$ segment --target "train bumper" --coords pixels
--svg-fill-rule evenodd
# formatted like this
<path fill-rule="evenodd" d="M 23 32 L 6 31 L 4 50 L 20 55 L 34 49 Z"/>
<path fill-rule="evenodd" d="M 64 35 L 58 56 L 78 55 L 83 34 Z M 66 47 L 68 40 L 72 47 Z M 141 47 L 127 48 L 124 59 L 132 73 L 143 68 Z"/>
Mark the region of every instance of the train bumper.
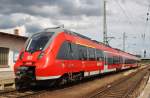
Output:
<path fill-rule="evenodd" d="M 57 75 L 59 76 L 36 76 L 36 80 L 52 80 L 50 79 L 54 80 L 52 79 L 57 79 L 61 77 L 61 75 Z"/>

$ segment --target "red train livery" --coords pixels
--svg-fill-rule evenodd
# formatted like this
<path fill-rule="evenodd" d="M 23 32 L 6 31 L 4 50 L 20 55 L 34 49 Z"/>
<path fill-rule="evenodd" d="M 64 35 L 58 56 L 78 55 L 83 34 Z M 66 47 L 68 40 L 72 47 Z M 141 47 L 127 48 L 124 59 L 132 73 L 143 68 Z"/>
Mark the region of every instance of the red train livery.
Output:
<path fill-rule="evenodd" d="M 52 28 L 46 29 L 42 32 L 34 34 L 33 36 L 28 39 L 23 50 L 22 50 L 16 63 L 14 66 L 14 69 L 16 77 L 16 86 L 18 90 L 24 86 L 27 86 L 38 83 L 40 81 L 49 81 L 48 83 L 53 83 L 55 82 L 50 82 L 51 80 L 56 81 L 60 81 L 56 83 L 64 84 L 69 81 L 80 80 L 84 77 L 97 74 L 114 71 L 125 69 L 133 67 L 136 67 L 139 60 L 139 58 L 133 55 L 111 47 L 96 41 L 94 41 L 89 38 L 74 32 L 63 29 L 64 28 Z"/>

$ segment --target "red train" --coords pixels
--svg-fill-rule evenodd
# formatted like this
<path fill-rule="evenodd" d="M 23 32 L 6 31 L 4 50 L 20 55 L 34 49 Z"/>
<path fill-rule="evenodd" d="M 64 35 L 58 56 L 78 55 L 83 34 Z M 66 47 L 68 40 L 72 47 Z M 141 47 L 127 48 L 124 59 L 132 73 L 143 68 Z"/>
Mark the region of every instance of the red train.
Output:
<path fill-rule="evenodd" d="M 34 34 L 31 38 L 28 39 L 23 50 L 22 50 L 16 63 L 14 67 L 14 69 L 16 77 L 16 88 L 19 89 L 23 87 L 24 86 L 34 85 L 38 83 L 39 82 L 41 83 L 46 82 L 50 84 L 57 83 L 64 84 L 68 82 L 69 81 L 81 80 L 83 78 L 87 76 L 94 75 L 107 72 L 116 71 L 129 68 L 138 66 L 137 63 L 140 59 L 137 57 L 128 53 L 122 51 L 105 45 L 99 42 L 91 40 L 90 38 L 84 36 L 74 32 L 66 30 L 62 28 L 56 27 L 58 28 L 51 28 L 47 29 L 42 32 Z"/>

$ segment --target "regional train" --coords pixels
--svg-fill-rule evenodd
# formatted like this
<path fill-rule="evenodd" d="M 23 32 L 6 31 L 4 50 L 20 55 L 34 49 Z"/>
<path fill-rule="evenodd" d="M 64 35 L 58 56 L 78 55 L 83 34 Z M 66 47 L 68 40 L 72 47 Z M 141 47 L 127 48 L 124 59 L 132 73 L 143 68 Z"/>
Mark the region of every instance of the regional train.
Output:
<path fill-rule="evenodd" d="M 20 51 L 19 57 L 14 66 L 16 88 L 19 90 L 20 89 L 27 86 L 37 85 L 38 83 L 42 83 L 48 85 L 60 84 L 61 85 L 66 84 L 69 82 L 75 81 L 79 80 L 79 81 L 86 77 L 99 74 L 104 73 L 126 69 L 133 67 L 137 67 L 138 65 L 139 58 L 133 55 L 106 45 L 100 42 L 98 42 L 80 34 L 65 29 L 60 27 L 55 27 L 57 28 L 50 28 L 46 29 L 39 33 L 34 34 L 33 36 L 29 38 L 25 44 L 24 48 Z"/>

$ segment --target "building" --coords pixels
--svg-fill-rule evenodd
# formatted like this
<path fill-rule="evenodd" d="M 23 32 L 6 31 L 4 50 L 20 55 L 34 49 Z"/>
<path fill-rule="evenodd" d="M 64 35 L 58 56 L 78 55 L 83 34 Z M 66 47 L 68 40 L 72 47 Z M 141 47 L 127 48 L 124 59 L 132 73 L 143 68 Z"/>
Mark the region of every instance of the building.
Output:
<path fill-rule="evenodd" d="M 27 37 L 25 36 L 21 36 L 20 33 L 19 29 L 14 29 L 13 32 L 14 30 L 14 34 L 10 33 L 2 32 L 4 31 L 0 30 L 0 71 L 13 71 L 13 66 L 18 56 L 20 50 L 23 48 L 24 44 L 27 39 Z"/>
<path fill-rule="evenodd" d="M 144 57 L 146 58 L 141 58 L 141 62 L 144 63 L 150 63 L 150 57 Z"/>
<path fill-rule="evenodd" d="M 0 33 L 1 32 L 12 34 L 23 36 L 26 36 L 27 35 L 25 26 L 23 24 L 22 26 L 18 26 L 13 28 L 5 29 L 0 29 Z"/>

